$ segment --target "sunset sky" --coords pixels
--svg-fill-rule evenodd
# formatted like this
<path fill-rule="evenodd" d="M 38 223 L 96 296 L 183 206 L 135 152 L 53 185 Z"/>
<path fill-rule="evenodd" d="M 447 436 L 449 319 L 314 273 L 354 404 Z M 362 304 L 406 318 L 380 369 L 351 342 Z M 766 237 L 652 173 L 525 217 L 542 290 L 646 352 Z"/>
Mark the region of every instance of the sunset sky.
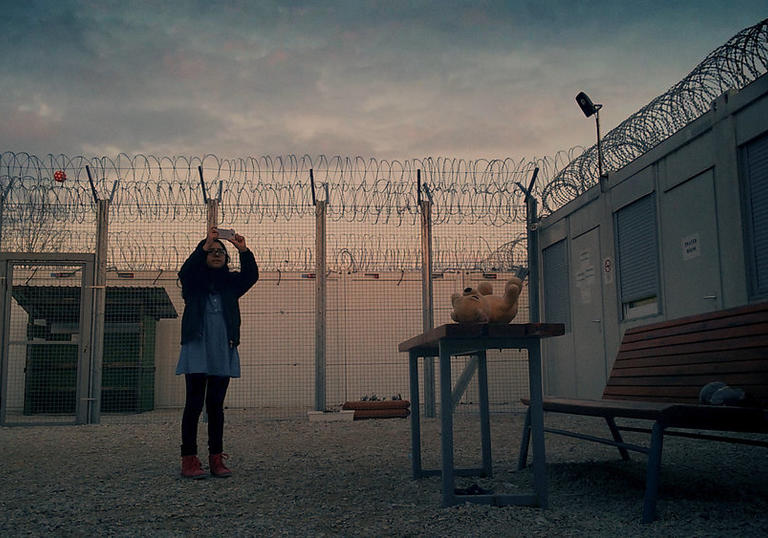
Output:
<path fill-rule="evenodd" d="M 709 53 L 739 31 L 768 17 L 766 0 L 692 1 L 452 1 L 189 1 L 24 0 L 4 2 L 0 25 L 0 151 L 94 156 L 139 153 L 170 156 L 215 154 L 220 157 L 322 154 L 398 159 L 446 156 L 471 159 L 544 157 L 574 146 L 594 144 L 594 121 L 585 119 L 573 98 L 581 89 L 602 105 L 601 122 L 604 133 L 681 79 Z"/>

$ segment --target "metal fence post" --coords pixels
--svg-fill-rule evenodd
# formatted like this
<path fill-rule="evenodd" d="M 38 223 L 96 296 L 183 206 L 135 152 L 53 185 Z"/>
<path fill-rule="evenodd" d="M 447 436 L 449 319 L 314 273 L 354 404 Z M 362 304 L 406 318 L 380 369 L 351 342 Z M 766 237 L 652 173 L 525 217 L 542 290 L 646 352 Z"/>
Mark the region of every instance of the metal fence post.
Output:
<path fill-rule="evenodd" d="M 428 199 L 421 199 L 421 172 L 419 168 L 417 176 L 418 201 L 421 211 L 421 231 L 422 279 L 422 317 L 423 333 L 434 327 L 433 287 L 432 276 L 432 201 Z M 424 357 L 424 416 L 432 418 L 436 417 L 435 404 L 435 378 L 434 357 Z"/>
<path fill-rule="evenodd" d="M 327 281 L 326 274 L 326 212 L 327 200 L 318 201 L 316 203 L 316 252 L 315 275 L 316 279 L 315 310 L 315 411 L 324 411 L 326 407 L 326 288 Z"/>
<path fill-rule="evenodd" d="M 97 223 L 95 253 L 95 268 L 94 272 L 91 341 L 90 405 L 89 422 L 95 424 L 100 424 L 101 408 L 102 377 L 104 342 L 106 299 L 106 270 L 108 246 L 108 228 L 110 200 L 97 200 Z"/>
<path fill-rule="evenodd" d="M 537 210 L 537 201 L 532 195 L 526 197 L 527 248 L 529 269 L 529 322 L 536 323 L 540 321 L 539 302 L 539 282 L 538 259 L 538 233 Z"/>
<path fill-rule="evenodd" d="M 537 202 L 533 194 L 533 188 L 537 178 L 540 169 L 536 167 L 533 172 L 527 188 L 519 182 L 516 183 L 519 188 L 523 192 L 526 205 L 526 232 L 528 263 L 529 276 L 528 279 L 529 283 L 528 287 L 529 301 L 529 322 L 535 323 L 540 321 L 539 302 L 539 282 L 538 259 L 538 227 Z"/>

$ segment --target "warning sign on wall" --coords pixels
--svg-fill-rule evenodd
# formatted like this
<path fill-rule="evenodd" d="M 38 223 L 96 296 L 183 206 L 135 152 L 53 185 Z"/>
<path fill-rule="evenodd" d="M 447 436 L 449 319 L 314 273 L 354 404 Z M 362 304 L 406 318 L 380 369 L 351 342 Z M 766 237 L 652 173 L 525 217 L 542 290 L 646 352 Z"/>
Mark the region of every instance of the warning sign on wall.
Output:
<path fill-rule="evenodd" d="M 576 287 L 579 291 L 579 296 L 583 304 L 589 304 L 592 300 L 592 286 L 595 279 L 595 268 L 592 262 L 591 255 L 589 250 L 584 250 L 578 254 L 579 264 L 575 275 Z"/>
<path fill-rule="evenodd" d="M 613 283 L 614 266 L 612 258 L 606 257 L 603 261 L 603 267 L 604 283 L 609 284 Z"/>
<path fill-rule="evenodd" d="M 696 257 L 700 256 L 701 252 L 701 246 L 698 232 L 697 233 L 686 237 L 683 237 L 681 241 L 682 251 L 682 256 L 683 260 L 689 260 Z"/>

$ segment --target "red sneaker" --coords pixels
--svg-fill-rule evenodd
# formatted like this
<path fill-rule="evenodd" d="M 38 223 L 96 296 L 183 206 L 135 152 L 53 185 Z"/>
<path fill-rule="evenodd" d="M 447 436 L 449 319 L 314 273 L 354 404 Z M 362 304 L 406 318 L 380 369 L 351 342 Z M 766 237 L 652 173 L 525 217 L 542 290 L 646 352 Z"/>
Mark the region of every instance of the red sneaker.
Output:
<path fill-rule="evenodd" d="M 209 462 L 211 475 L 215 477 L 219 477 L 223 478 L 230 477 L 232 474 L 231 470 L 227 468 L 223 461 L 229 457 L 229 455 L 222 453 L 217 454 L 211 454 L 209 457 Z"/>
<path fill-rule="evenodd" d="M 191 455 L 187 456 L 182 456 L 182 464 L 181 473 L 183 477 L 194 479 L 202 479 L 206 478 L 207 474 L 202 468 L 201 460 L 195 455 Z"/>

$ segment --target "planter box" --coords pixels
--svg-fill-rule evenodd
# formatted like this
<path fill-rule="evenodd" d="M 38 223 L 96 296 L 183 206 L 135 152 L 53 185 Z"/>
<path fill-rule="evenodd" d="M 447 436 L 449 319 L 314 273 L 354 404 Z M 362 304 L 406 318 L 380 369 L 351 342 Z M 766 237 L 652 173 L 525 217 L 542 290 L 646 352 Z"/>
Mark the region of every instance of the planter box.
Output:
<path fill-rule="evenodd" d="M 342 409 L 352 411 L 356 420 L 362 419 L 383 418 L 406 418 L 410 413 L 410 402 L 406 400 L 381 400 L 377 401 L 348 401 L 343 404 Z"/>

